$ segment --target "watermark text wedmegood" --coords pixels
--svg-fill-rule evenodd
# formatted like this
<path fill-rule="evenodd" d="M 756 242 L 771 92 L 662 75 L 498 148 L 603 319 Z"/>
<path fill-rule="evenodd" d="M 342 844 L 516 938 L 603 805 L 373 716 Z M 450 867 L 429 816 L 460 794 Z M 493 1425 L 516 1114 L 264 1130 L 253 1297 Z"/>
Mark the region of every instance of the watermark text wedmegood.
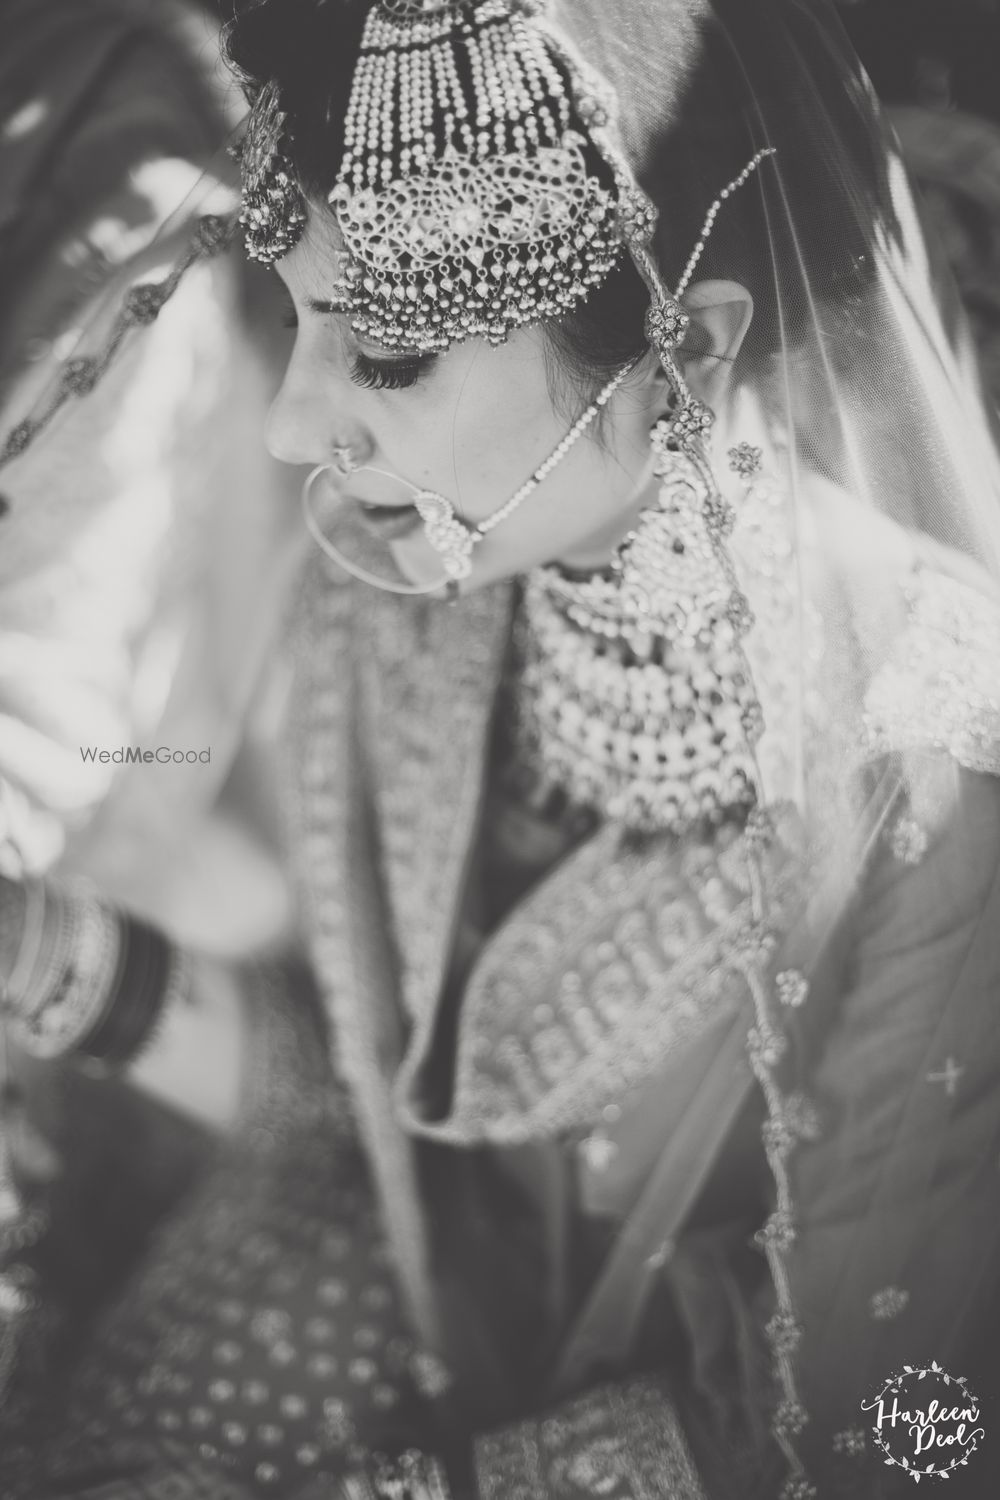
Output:
<path fill-rule="evenodd" d="M 81 759 L 89 763 L 130 765 L 135 764 L 208 764 L 211 760 L 211 747 L 198 750 L 181 750 L 163 746 L 152 749 L 144 749 L 138 746 L 122 746 L 112 750 L 80 746 Z"/>

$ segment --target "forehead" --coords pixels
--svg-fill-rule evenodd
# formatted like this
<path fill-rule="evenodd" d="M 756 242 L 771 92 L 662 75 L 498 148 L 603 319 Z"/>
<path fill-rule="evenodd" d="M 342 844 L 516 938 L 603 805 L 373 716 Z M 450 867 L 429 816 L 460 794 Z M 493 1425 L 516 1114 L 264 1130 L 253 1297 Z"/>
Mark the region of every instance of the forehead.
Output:
<path fill-rule="evenodd" d="M 294 295 L 327 301 L 335 299 L 335 289 L 344 281 L 350 261 L 345 243 L 333 212 L 325 202 L 310 199 L 307 204 L 306 224 L 298 241 L 286 255 L 274 263 L 274 268 Z"/>

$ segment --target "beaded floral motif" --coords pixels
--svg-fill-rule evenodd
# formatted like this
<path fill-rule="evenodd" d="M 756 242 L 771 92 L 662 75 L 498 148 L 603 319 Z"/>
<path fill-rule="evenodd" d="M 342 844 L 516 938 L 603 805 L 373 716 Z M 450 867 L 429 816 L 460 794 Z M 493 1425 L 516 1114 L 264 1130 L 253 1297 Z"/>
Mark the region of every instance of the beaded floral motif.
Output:
<path fill-rule="evenodd" d="M 779 973 L 775 976 L 775 983 L 777 996 L 779 1003 L 790 1008 L 797 1008 L 804 1004 L 808 996 L 809 989 L 808 982 L 802 974 L 794 970 L 787 970 Z"/>
<path fill-rule="evenodd" d="M 878 1321 L 887 1321 L 899 1316 L 905 1310 L 909 1303 L 910 1297 L 908 1292 L 898 1287 L 891 1286 L 880 1290 L 873 1295 L 870 1300 L 870 1306 L 871 1316 Z"/>
<path fill-rule="evenodd" d="M 785 1159 L 803 1141 L 815 1141 L 820 1136 L 820 1123 L 819 1114 L 814 1104 L 802 1094 L 790 1094 L 785 1097 L 778 1112 L 769 1117 L 762 1127 L 762 1133 L 766 1149 Z"/>
<path fill-rule="evenodd" d="M 775 1413 L 773 1424 L 774 1429 L 777 1434 L 790 1437 L 798 1436 L 805 1428 L 808 1422 L 808 1415 L 803 1405 L 797 1401 L 783 1401 L 779 1405 Z"/>
<path fill-rule="evenodd" d="M 652 345 L 661 348 L 669 348 L 682 342 L 690 325 L 690 317 L 676 300 L 664 296 L 653 300 L 645 318 L 645 331 Z"/>
<path fill-rule="evenodd" d="M 920 863 L 927 851 L 929 844 L 929 836 L 926 828 L 911 816 L 903 814 L 897 819 L 889 832 L 889 844 L 895 858 L 902 864 L 915 866 Z"/>
<path fill-rule="evenodd" d="M 865 1430 L 860 1427 L 850 1427 L 835 1434 L 832 1441 L 834 1451 L 852 1458 L 858 1458 L 863 1457 L 866 1451 L 866 1437 Z"/>
<path fill-rule="evenodd" d="M 793 1475 L 784 1482 L 779 1493 L 779 1500 L 818 1500 L 819 1493 L 814 1485 L 803 1475 Z"/>
<path fill-rule="evenodd" d="M 729 449 L 728 454 L 730 462 L 730 468 L 744 480 L 750 480 L 761 471 L 763 463 L 763 450 L 747 442 L 742 442 Z"/>

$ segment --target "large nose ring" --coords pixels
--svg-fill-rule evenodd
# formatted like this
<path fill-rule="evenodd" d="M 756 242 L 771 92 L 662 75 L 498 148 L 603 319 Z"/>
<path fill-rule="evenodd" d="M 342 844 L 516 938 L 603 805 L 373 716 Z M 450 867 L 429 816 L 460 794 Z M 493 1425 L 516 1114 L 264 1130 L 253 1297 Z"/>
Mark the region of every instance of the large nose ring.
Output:
<path fill-rule="evenodd" d="M 356 470 L 359 466 L 352 453 L 350 447 L 340 446 L 332 450 L 336 466 L 343 474 L 348 474 Z"/>

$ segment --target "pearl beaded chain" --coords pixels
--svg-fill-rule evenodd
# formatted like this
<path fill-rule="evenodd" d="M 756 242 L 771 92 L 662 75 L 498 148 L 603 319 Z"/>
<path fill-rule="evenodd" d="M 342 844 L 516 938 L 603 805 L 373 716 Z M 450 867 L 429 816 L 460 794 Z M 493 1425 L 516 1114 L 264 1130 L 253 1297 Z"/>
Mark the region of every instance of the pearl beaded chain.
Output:
<path fill-rule="evenodd" d="M 731 181 L 721 192 L 711 206 L 702 227 L 700 235 L 690 255 L 674 295 L 677 300 L 681 299 L 688 287 L 714 225 L 716 218 L 724 203 L 732 194 L 742 187 L 764 159 L 775 154 L 775 148 L 765 148 L 757 153 L 738 176 Z"/>
<path fill-rule="evenodd" d="M 476 527 L 474 533 L 484 536 L 506 519 L 537 487 L 557 465 L 594 420 L 624 379 L 628 371 L 626 367 L 620 371 L 607 383 L 594 400 L 576 421 L 550 454 L 538 467 L 529 478 L 504 505 Z"/>
<path fill-rule="evenodd" d="M 471 570 L 471 557 L 474 546 L 510 516 L 556 466 L 593 421 L 629 372 L 626 366 L 608 382 L 547 457 L 504 505 L 475 527 L 470 527 L 457 515 L 451 502 L 437 492 L 422 490 L 417 493 L 414 503 L 423 521 L 426 539 L 442 559 L 448 579 L 455 583 L 468 576 Z"/>

